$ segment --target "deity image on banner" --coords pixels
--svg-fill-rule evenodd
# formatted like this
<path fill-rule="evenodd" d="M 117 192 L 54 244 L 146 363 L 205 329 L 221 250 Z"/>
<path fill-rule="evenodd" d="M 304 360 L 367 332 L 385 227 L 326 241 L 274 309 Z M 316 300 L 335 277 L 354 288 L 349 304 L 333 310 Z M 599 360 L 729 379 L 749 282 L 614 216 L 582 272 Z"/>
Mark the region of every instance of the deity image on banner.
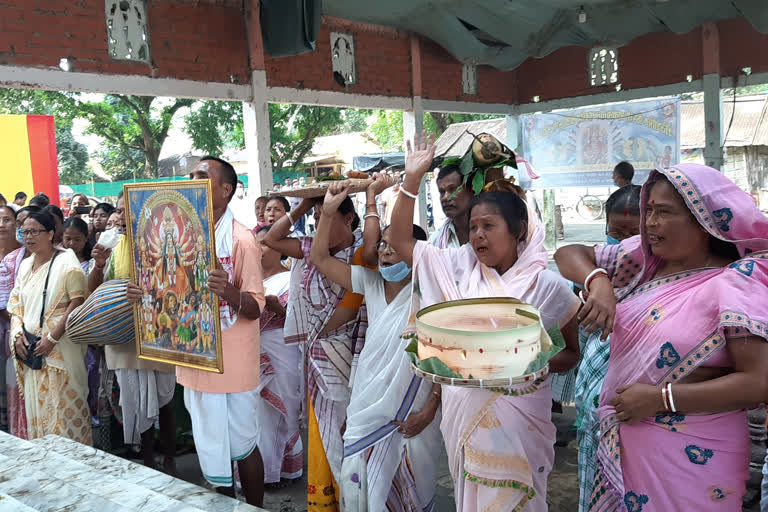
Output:
<path fill-rule="evenodd" d="M 208 275 L 217 263 L 214 245 L 215 239 L 209 181 L 189 181 L 125 185 L 126 211 L 129 228 L 129 238 L 134 255 L 133 269 L 136 281 L 143 293 L 142 299 L 135 307 L 137 345 L 139 357 L 217 372 L 223 371 L 221 351 L 218 297 L 207 289 Z"/>

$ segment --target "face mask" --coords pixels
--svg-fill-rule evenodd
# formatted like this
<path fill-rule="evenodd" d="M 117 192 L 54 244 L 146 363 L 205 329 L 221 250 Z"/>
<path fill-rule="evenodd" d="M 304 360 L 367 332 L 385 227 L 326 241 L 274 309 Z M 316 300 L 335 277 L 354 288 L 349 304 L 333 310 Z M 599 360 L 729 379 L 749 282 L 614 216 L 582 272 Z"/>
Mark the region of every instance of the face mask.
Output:
<path fill-rule="evenodd" d="M 621 243 L 620 241 L 609 235 L 606 235 L 606 244 L 609 245 L 617 245 Z"/>
<path fill-rule="evenodd" d="M 16 238 L 19 243 L 22 244 L 24 243 L 22 233 L 23 230 L 21 228 L 17 228 L 16 231 Z"/>
<path fill-rule="evenodd" d="M 410 274 L 411 270 L 405 262 L 403 261 L 387 267 L 383 267 L 379 266 L 379 270 L 382 276 L 386 281 L 393 282 L 399 282 L 405 279 Z"/>

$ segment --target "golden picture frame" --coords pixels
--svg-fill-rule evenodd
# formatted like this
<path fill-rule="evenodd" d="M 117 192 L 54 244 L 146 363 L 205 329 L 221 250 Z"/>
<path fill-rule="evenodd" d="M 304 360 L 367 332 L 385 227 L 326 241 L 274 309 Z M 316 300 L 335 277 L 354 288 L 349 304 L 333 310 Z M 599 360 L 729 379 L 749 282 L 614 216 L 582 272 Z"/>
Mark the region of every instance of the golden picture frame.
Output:
<path fill-rule="evenodd" d="M 134 305 L 134 319 L 138 358 L 223 374 L 222 342 L 220 320 L 219 298 L 207 288 L 207 279 L 210 271 L 216 268 L 215 232 L 210 179 L 128 184 L 124 185 L 124 199 L 128 241 L 133 255 L 131 268 L 132 280 L 142 289 L 142 299 Z"/>

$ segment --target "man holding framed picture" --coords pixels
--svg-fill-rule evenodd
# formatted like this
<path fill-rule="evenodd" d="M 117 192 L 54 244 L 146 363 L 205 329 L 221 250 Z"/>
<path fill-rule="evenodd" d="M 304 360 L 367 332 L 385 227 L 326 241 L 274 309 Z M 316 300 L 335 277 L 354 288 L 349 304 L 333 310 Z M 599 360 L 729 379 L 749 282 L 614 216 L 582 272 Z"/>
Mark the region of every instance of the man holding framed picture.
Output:
<path fill-rule="evenodd" d="M 256 441 L 256 426 L 254 421 L 258 399 L 259 369 L 260 362 L 259 319 L 265 303 L 261 263 L 261 250 L 252 233 L 244 226 L 235 220 L 229 204 L 236 191 L 237 176 L 232 165 L 221 159 L 209 156 L 202 158 L 190 175 L 190 179 L 210 179 L 215 227 L 215 245 L 218 264 L 208 275 L 207 289 L 219 297 L 224 372 L 220 374 L 181 366 L 176 369 L 179 383 L 184 386 L 185 404 L 191 416 L 194 441 L 204 476 L 220 493 L 234 497 L 232 462 L 237 461 L 241 481 L 247 502 L 252 505 L 263 506 L 264 482 L 263 462 Z"/>

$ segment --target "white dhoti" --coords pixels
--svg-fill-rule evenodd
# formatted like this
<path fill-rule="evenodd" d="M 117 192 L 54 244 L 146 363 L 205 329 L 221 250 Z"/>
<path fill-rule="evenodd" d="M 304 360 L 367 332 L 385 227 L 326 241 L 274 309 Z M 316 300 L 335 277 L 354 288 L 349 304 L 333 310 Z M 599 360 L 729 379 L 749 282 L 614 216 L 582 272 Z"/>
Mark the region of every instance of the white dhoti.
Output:
<path fill-rule="evenodd" d="M 259 449 L 264 463 L 265 483 L 277 483 L 281 478 L 290 479 L 298 478 L 302 475 L 303 461 L 303 447 L 299 429 L 299 413 L 301 405 L 301 382 L 302 376 L 300 372 L 301 354 L 299 345 L 285 345 L 283 338 L 283 329 L 273 329 L 261 333 L 261 369 L 259 389 L 260 399 L 257 403 L 256 429 Z"/>
<path fill-rule="evenodd" d="M 141 440 L 141 435 L 153 426 L 159 415 L 159 410 L 173 400 L 176 381 L 176 374 L 151 370 L 135 369 L 116 369 L 115 372 L 120 390 L 120 399 L 119 403 L 122 408 L 124 440 L 125 444 L 139 444 Z"/>
<path fill-rule="evenodd" d="M 203 475 L 208 482 L 215 486 L 233 486 L 232 461 L 242 460 L 249 456 L 257 445 L 257 433 L 256 418 L 259 393 L 256 389 L 237 393 L 209 393 L 184 388 L 184 401 L 191 418 L 193 437 Z"/>

